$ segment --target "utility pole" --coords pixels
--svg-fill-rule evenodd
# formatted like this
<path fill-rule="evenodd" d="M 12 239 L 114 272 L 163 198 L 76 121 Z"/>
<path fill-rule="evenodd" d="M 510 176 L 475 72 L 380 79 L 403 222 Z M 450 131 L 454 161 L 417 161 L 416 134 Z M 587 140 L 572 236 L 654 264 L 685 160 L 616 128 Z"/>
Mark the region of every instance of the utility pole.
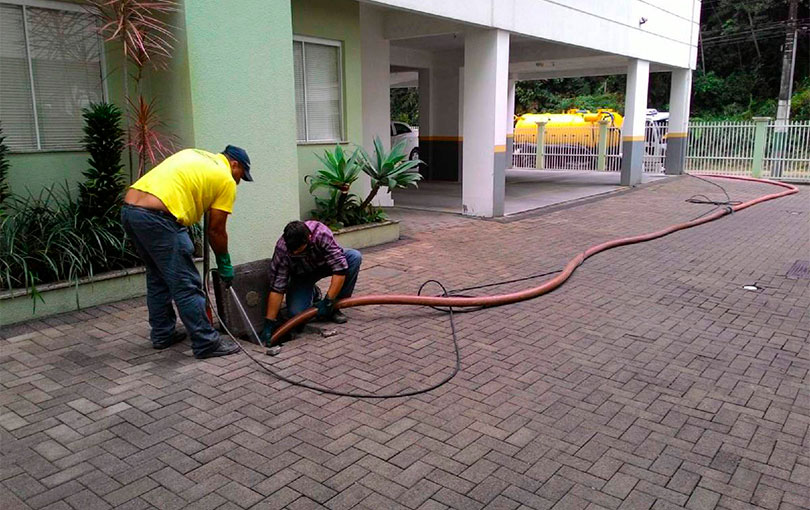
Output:
<path fill-rule="evenodd" d="M 788 141 L 787 132 L 787 126 L 789 121 L 794 71 L 796 54 L 797 30 L 798 0 L 790 0 L 785 42 L 783 48 L 783 63 L 775 129 L 775 154 L 777 158 L 773 171 L 773 177 L 781 177 L 783 163 L 780 159 L 785 155 Z"/>

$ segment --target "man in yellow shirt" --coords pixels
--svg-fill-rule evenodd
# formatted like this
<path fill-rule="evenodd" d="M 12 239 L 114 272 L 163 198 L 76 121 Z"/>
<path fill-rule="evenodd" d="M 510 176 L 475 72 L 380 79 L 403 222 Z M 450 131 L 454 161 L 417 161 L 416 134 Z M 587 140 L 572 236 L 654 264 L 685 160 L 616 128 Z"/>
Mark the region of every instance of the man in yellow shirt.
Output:
<path fill-rule="evenodd" d="M 196 149 L 185 149 L 169 157 L 134 183 L 125 196 L 121 214 L 122 223 L 146 267 L 147 289 L 147 304 L 151 329 L 150 338 L 155 349 L 164 349 L 182 340 L 186 335 L 175 331 L 176 319 L 172 301 L 176 304 L 181 319 L 192 339 L 192 349 L 197 359 L 228 355 L 238 352 L 239 346 L 229 339 L 220 336 L 207 319 L 201 280 L 193 261 L 194 247 L 186 228 L 199 222 L 205 212 L 210 212 L 208 232 L 211 246 L 215 254 L 220 277 L 228 285 L 233 279 L 234 273 L 228 252 L 227 220 L 236 198 L 236 186 L 241 180 L 252 181 L 249 156 L 242 148 L 228 145 L 222 153 L 216 154 Z"/>

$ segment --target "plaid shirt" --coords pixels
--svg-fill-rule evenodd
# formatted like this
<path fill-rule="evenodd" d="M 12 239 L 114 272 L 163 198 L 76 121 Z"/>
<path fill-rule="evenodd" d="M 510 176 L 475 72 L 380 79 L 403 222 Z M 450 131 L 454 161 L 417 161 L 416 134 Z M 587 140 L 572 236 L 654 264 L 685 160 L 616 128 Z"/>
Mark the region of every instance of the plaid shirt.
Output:
<path fill-rule="evenodd" d="M 278 240 L 270 266 L 270 285 L 272 292 L 285 293 L 291 277 L 320 273 L 345 274 L 349 268 L 342 249 L 335 240 L 331 230 L 325 225 L 317 221 L 311 220 L 305 222 L 311 233 L 309 245 L 301 255 L 294 255 L 287 247 L 282 237 Z"/>

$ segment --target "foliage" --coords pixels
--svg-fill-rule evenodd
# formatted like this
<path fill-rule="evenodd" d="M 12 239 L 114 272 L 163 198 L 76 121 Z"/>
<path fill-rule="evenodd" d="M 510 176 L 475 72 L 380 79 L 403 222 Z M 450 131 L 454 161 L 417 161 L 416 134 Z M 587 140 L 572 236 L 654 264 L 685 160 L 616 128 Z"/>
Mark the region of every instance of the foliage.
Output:
<path fill-rule="evenodd" d="M 120 223 L 84 217 L 78 202 L 73 200 L 68 187 L 64 185 L 56 191 L 53 186 L 43 190 L 39 196 L 11 197 L 9 211 L 0 220 L 0 289 L 24 288 L 30 291 L 33 299 L 38 298 L 36 285 L 57 281 L 70 281 L 77 285 L 80 278 L 100 272 L 139 265 L 138 259 L 126 241 L 123 228 Z"/>
<path fill-rule="evenodd" d="M 9 152 L 8 147 L 4 144 L 5 137 L 3 134 L 2 128 L 0 125 L 0 213 L 3 209 L 3 204 L 10 194 L 7 178 L 8 179 L 9 162 L 7 157 Z"/>
<path fill-rule="evenodd" d="M 391 113 L 391 119 L 394 121 L 400 121 L 412 126 L 419 126 L 419 97 L 418 88 L 394 88 L 390 90 Z"/>
<path fill-rule="evenodd" d="M 125 184 L 122 172 L 121 156 L 124 148 L 123 137 L 124 133 L 120 125 L 122 115 L 120 109 L 114 105 L 106 103 L 93 104 L 82 110 L 84 121 L 84 137 L 82 142 L 90 157 L 88 161 L 90 168 L 84 172 L 85 182 L 79 184 L 79 212 L 83 218 L 104 221 L 117 221 L 117 214 Z"/>
<path fill-rule="evenodd" d="M 374 158 L 361 148 L 356 149 L 349 159 L 340 146 L 336 146 L 334 152 L 327 150 L 324 157 L 318 157 L 324 166 L 314 175 L 309 175 L 304 179 L 309 182 L 316 206 L 311 212 L 312 217 L 335 230 L 345 227 L 381 221 L 386 219 L 384 212 L 379 208 L 372 206 L 371 202 L 382 186 L 390 189 L 403 188 L 418 182 L 422 177 L 416 169 L 422 162 L 418 160 L 407 160 L 404 151 L 404 141 L 387 153 L 380 138 L 376 137 L 374 141 Z M 351 184 L 355 182 L 361 170 L 370 177 L 371 189 L 366 198 L 361 202 L 358 196 L 350 191 Z M 328 192 L 326 197 L 314 195 L 315 191 L 324 187 Z"/>
<path fill-rule="evenodd" d="M 164 67 L 171 54 L 176 39 L 162 17 L 178 10 L 178 3 L 168 0 L 89 0 L 89 4 L 93 6 L 101 18 L 102 24 L 99 30 L 106 41 L 116 40 L 121 42 L 125 58 L 131 60 L 139 69 L 149 64 L 159 68 Z"/>
<path fill-rule="evenodd" d="M 156 98 L 148 102 L 142 96 L 138 96 L 137 103 L 130 101 L 130 110 L 129 114 L 132 131 L 130 138 L 130 143 L 139 157 L 138 170 L 138 175 L 142 176 L 146 171 L 147 162 L 153 166 L 171 154 L 176 148 L 174 136 L 168 135 L 160 131 L 167 126 L 161 119 L 156 104 Z"/>
<path fill-rule="evenodd" d="M 344 227 L 379 222 L 388 218 L 380 208 L 374 207 L 360 208 L 360 198 L 352 192 L 348 194 L 342 207 L 339 212 L 338 205 L 340 192 L 332 189 L 326 197 L 313 196 L 317 208 L 310 211 L 312 218 L 318 220 L 336 231 Z"/>
<path fill-rule="evenodd" d="M 176 40 L 171 27 L 165 20 L 166 16 L 179 10 L 179 4 L 172 0 L 88 0 L 101 21 L 99 31 L 106 42 L 116 41 L 121 44 L 124 58 L 122 67 L 125 101 L 129 111 L 125 117 L 129 168 L 133 169 L 133 148 L 138 156 L 138 178 L 145 173 L 147 161 L 154 166 L 157 159 L 172 150 L 171 138 L 161 133 L 160 128 L 164 127 L 158 116 L 154 101 L 146 101 L 141 94 L 141 79 L 146 66 L 158 69 L 166 68 Z M 132 100 L 129 90 L 130 74 L 127 67 L 130 62 L 136 67 L 135 79 L 137 101 Z"/>
<path fill-rule="evenodd" d="M 323 166 L 313 175 L 307 175 L 304 181 L 309 183 L 310 194 L 321 188 L 328 189 L 330 197 L 330 207 L 324 207 L 323 211 L 329 211 L 331 217 L 326 217 L 325 224 L 338 223 L 346 223 L 344 214 L 346 205 L 350 197 L 349 191 L 351 186 L 358 178 L 361 170 L 359 158 L 361 157 L 357 150 L 347 159 L 346 154 L 340 145 L 336 145 L 334 152 L 326 150 L 323 157 L 317 156 Z"/>
<path fill-rule="evenodd" d="M 392 190 L 399 188 L 404 188 L 410 185 L 417 187 L 417 183 L 422 177 L 416 168 L 423 163 L 420 159 L 408 160 L 404 152 L 405 142 L 400 142 L 393 147 L 390 152 L 386 152 L 379 135 L 374 140 L 374 157 L 369 156 L 367 152 L 361 148 L 358 149 L 362 156 L 361 169 L 370 177 L 371 185 L 370 193 L 360 205 L 361 210 L 367 208 L 381 187 L 385 186 Z"/>
<path fill-rule="evenodd" d="M 810 77 L 805 77 L 805 78 L 796 91 L 793 96 L 791 106 L 791 114 L 792 118 L 801 119 L 810 119 Z"/>

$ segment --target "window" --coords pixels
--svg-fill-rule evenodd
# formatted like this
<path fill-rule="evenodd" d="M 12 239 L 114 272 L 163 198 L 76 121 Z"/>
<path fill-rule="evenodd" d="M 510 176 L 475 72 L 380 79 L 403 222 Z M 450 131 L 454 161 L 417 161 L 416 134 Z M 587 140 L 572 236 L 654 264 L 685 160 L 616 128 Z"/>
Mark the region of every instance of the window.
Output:
<path fill-rule="evenodd" d="M 38 3 L 0 3 L 0 117 L 7 144 L 12 151 L 49 150 L 73 150 L 81 148 L 81 140 L 83 136 L 81 110 L 92 102 L 103 101 L 101 41 L 95 30 L 95 18 L 79 6 L 65 5 L 64 10 L 37 7 Z"/>
<path fill-rule="evenodd" d="M 394 123 L 395 135 L 397 135 L 410 133 L 412 132 L 410 128 L 405 124 L 400 122 L 396 122 Z"/>
<path fill-rule="evenodd" d="M 295 37 L 293 42 L 294 62 L 295 99 L 297 123 L 297 141 L 302 142 L 334 142 L 343 140 L 343 136 L 341 46 L 339 42 L 301 37 Z"/>

